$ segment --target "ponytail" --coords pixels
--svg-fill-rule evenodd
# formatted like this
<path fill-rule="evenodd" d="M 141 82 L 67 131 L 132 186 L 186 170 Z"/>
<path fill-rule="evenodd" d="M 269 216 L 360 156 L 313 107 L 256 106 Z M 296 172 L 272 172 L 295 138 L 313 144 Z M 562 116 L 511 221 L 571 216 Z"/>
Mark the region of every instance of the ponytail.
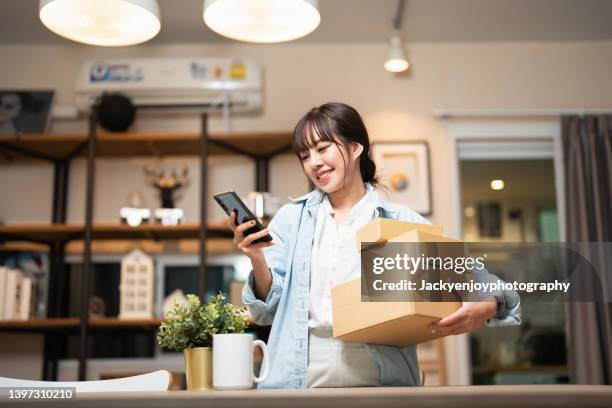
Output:
<path fill-rule="evenodd" d="M 364 149 L 360 158 L 360 171 L 362 178 L 364 182 L 370 183 L 375 186 L 379 184 L 379 180 L 376 174 L 376 165 L 370 156 L 368 152 Z"/>

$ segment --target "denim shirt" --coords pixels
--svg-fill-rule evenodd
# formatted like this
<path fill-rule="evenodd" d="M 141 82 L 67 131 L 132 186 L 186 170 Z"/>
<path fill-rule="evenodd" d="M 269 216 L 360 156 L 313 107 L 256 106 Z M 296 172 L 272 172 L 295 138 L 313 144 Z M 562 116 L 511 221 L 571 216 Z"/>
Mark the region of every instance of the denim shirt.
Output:
<path fill-rule="evenodd" d="M 243 289 L 243 303 L 248 306 L 256 325 L 272 325 L 268 343 L 271 367 L 267 379 L 259 384 L 257 388 L 306 388 L 308 384 L 307 372 L 308 360 L 308 337 L 310 264 L 317 210 L 324 193 L 317 189 L 282 207 L 270 223 L 268 229 L 276 244 L 264 249 L 264 256 L 272 274 L 272 284 L 265 301 L 256 298 L 254 291 L 253 271 Z M 416 386 L 420 384 L 420 374 L 415 346 L 399 347 L 365 344 L 365 348 L 370 357 L 380 366 L 382 386 Z M 407 207 L 383 201 L 371 185 L 366 183 L 366 191 L 376 203 L 379 217 L 418 223 L 429 223 L 426 219 Z M 502 313 L 486 322 L 488 326 L 520 324 L 520 301 L 516 292 L 504 292 L 506 307 Z"/>

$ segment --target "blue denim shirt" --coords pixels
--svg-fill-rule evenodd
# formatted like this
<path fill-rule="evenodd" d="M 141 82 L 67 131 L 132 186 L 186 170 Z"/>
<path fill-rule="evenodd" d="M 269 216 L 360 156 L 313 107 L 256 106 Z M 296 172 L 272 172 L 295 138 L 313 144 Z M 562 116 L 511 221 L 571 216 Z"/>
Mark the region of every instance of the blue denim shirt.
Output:
<path fill-rule="evenodd" d="M 324 193 L 319 190 L 315 190 L 282 207 L 270 223 L 268 229 L 276 244 L 264 249 L 264 255 L 272 275 L 272 284 L 266 299 L 262 301 L 255 296 L 252 271 L 243 290 L 243 301 L 249 308 L 255 323 L 262 325 L 272 325 L 268 343 L 271 367 L 268 378 L 259 384 L 258 388 L 306 388 L 308 384 L 307 372 L 308 358 L 308 337 L 310 264 L 317 210 Z M 399 347 L 365 344 L 366 351 L 380 367 L 382 386 L 416 386 L 420 384 L 420 375 L 415 346 Z M 366 190 L 376 204 L 379 217 L 419 223 L 429 223 L 426 219 L 407 207 L 383 201 L 371 185 L 366 183 Z M 504 292 L 507 307 L 500 315 L 486 322 L 488 326 L 520 324 L 520 301 L 516 292 Z"/>

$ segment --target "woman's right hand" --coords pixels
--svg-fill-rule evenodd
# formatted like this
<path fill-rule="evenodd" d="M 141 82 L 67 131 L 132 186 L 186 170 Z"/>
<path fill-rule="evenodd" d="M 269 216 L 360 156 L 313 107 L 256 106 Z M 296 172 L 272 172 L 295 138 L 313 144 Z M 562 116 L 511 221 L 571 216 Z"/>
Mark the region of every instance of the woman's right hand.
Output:
<path fill-rule="evenodd" d="M 252 242 L 269 234 L 269 232 L 267 228 L 252 234 L 244 235 L 244 232 L 255 225 L 255 221 L 248 221 L 240 225 L 236 226 L 236 213 L 232 212 L 229 217 L 225 221 L 226 225 L 233 231 L 234 235 L 233 241 L 237 248 L 239 249 L 252 260 L 263 259 L 263 249 L 274 244 L 272 241 L 268 242 L 253 243 Z"/>

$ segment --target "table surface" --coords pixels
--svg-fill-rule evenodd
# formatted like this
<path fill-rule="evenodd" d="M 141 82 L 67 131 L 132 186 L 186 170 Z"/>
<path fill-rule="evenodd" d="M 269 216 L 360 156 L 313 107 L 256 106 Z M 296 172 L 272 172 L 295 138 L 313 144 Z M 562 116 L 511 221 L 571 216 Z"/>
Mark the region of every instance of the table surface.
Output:
<path fill-rule="evenodd" d="M 0 406 L 4 407 L 13 406 L 40 405 L 52 407 L 85 407 L 89 408 L 128 407 L 144 407 L 148 408 L 165 407 L 177 408 L 186 407 L 309 407 L 339 407 L 348 406 L 352 408 L 367 407 L 385 408 L 398 407 L 453 407 L 521 408 L 534 407 L 612 407 L 612 386 L 584 385 L 508 385 L 504 386 L 456 386 L 434 387 L 388 387 L 287 390 L 262 390 L 191 392 L 185 391 L 102 393 L 81 393 L 73 400 L 55 400 L 23 401 L 0 399 Z"/>

